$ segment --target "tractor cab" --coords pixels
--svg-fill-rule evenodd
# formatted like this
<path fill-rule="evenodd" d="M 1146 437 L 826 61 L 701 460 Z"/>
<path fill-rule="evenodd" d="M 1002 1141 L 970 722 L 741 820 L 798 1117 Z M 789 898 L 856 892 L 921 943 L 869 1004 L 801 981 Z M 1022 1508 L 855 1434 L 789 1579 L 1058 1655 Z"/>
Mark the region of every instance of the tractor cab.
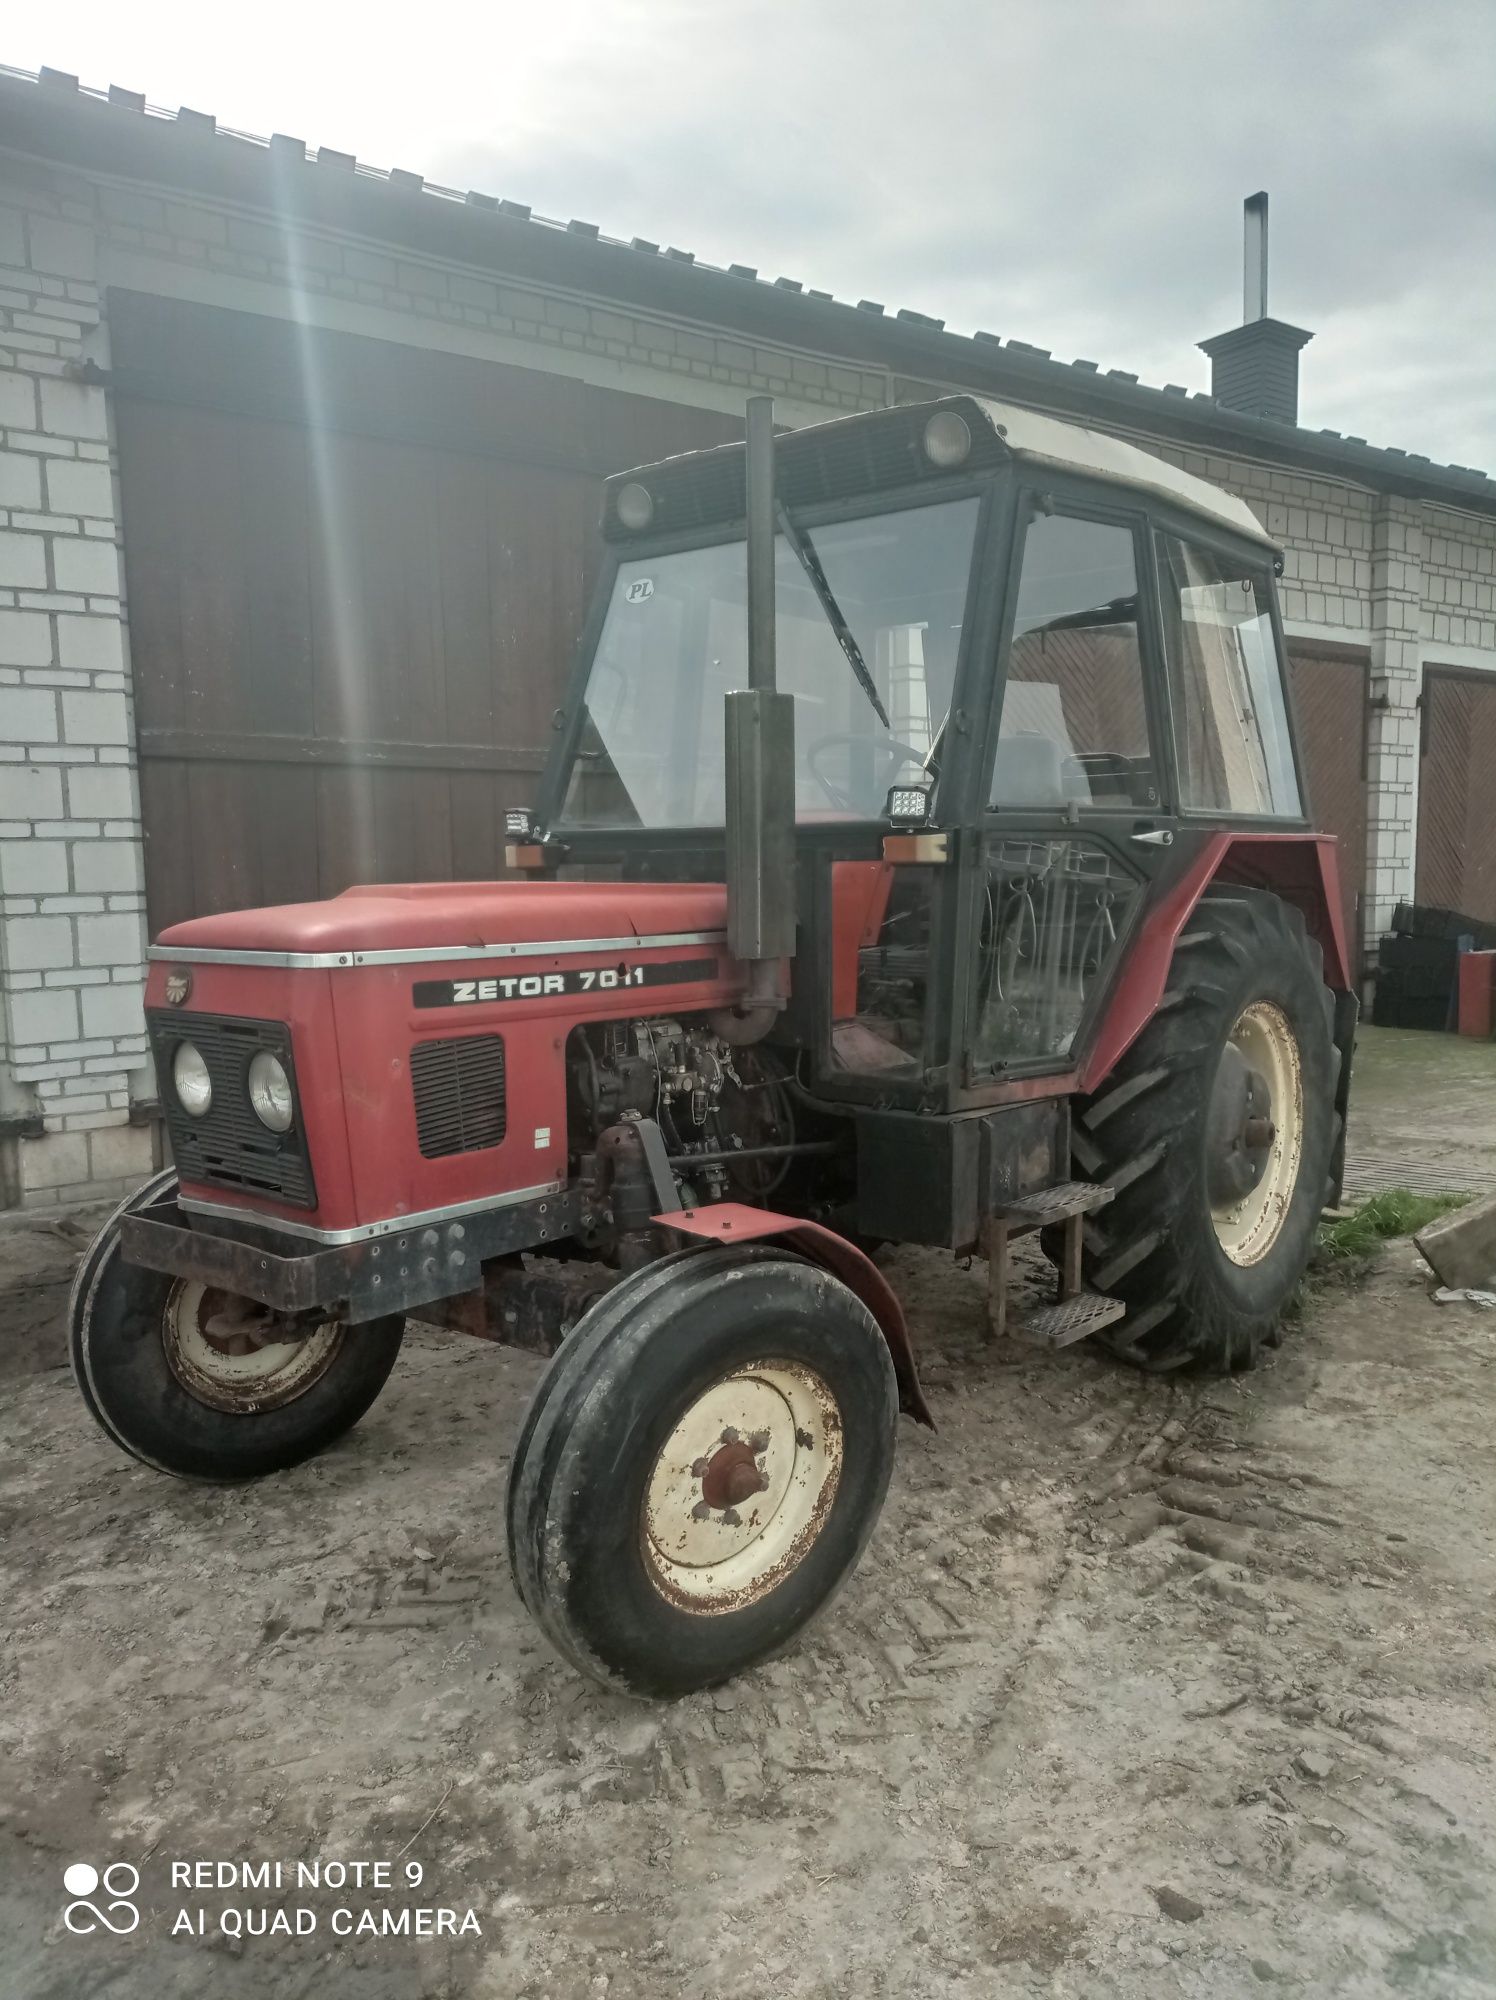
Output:
<path fill-rule="evenodd" d="M 770 884 L 795 910 L 794 971 L 771 1039 L 794 1047 L 802 1074 L 830 1099 L 949 1113 L 1002 1100 L 1018 1079 L 1086 1070 L 1112 979 L 1151 884 L 1180 878 L 1221 826 L 1273 835 L 1305 827 L 1274 589 L 1275 551 L 1245 503 L 1130 446 L 1020 409 L 961 397 L 821 425 L 775 441 L 773 579 L 776 686 L 792 705 L 793 881 Z M 751 687 L 743 448 L 727 447 L 628 473 L 609 483 L 604 515 L 609 561 L 538 807 L 536 856 L 561 872 L 724 878 L 729 775 L 723 717 L 730 693 Z"/>

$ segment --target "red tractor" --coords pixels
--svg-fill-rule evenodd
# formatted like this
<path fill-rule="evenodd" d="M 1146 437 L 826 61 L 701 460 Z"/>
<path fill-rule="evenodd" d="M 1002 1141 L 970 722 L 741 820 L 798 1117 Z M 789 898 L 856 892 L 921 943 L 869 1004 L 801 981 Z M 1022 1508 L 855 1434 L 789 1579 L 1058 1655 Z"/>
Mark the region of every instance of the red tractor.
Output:
<path fill-rule="evenodd" d="M 122 1205 L 85 1258 L 70 1313 L 74 1367 L 88 1408 L 122 1448 L 167 1473 L 220 1480 L 264 1475 L 322 1450 L 365 1414 L 392 1371 L 408 1315 L 551 1355 L 513 1456 L 507 1530 L 518 1591 L 559 1651 L 585 1673 L 654 1696 L 706 1686 L 785 1647 L 846 1579 L 873 1529 L 891 1474 L 897 1411 L 928 1423 L 901 1306 L 869 1253 L 898 1241 L 988 1257 L 994 1327 L 1003 1331 L 1009 1237 L 1036 1228 L 1058 1271 L 1057 1303 L 1027 1315 L 1027 1338 L 1058 1345 L 1088 1337 L 1142 1368 L 1243 1368 L 1275 1340 L 1339 1175 L 1355 1016 L 1331 839 L 1311 830 L 1285 677 L 1273 548 L 1243 503 L 1127 445 L 1029 412 L 956 396 L 774 436 L 767 402 L 750 403 L 747 441 L 619 475 L 605 489 L 606 566 L 534 811 L 509 815 L 511 881 L 355 889 L 325 902 L 220 915 L 172 927 L 153 948 L 146 1014 L 175 1165 Z"/>

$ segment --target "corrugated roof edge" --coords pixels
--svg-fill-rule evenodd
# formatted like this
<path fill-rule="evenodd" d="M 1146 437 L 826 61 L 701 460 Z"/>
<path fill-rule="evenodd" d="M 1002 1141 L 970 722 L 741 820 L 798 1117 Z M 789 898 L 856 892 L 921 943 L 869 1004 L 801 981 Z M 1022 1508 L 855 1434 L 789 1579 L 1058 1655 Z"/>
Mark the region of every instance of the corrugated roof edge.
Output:
<path fill-rule="evenodd" d="M 613 238 L 593 224 L 536 217 L 525 204 L 426 182 L 414 172 L 376 170 L 352 156 L 281 135 L 269 140 L 218 126 L 211 113 L 155 108 L 138 91 L 87 88 L 71 73 L 44 69 L 37 74 L 0 65 L 0 150 L 227 198 L 264 213 L 359 234 L 706 324 L 730 336 L 770 339 L 845 362 L 910 375 L 919 382 L 1034 403 L 1067 416 L 1163 436 L 1189 449 L 1239 454 L 1420 499 L 1496 514 L 1496 480 L 1469 467 L 1435 465 L 1425 456 L 1229 410 L 1207 395 L 1144 385 L 1126 371 L 1060 361 L 1030 342 L 948 332 L 939 320 L 908 310 L 888 315 L 880 303 L 840 303 L 826 294 L 759 277 L 746 266 L 716 267 L 640 238 Z"/>

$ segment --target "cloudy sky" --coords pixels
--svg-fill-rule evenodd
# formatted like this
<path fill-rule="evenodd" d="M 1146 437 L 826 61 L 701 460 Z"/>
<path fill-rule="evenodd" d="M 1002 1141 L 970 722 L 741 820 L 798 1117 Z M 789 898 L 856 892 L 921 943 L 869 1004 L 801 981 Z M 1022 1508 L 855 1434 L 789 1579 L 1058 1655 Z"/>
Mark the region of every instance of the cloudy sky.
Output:
<path fill-rule="evenodd" d="M 1496 7 L 1487 0 L 922 0 L 540 0 L 419 7 L 308 0 L 221 11 L 183 0 L 76 0 L 65 10 L 24 9 L 0 34 L 0 61 L 141 89 L 159 106 L 193 105 L 247 132 L 284 131 L 441 181 L 526 200 L 540 213 L 587 220 L 828 289 L 848 300 L 869 297 L 1138 373 L 1145 382 L 1208 386 L 1208 364 L 1193 344 L 1241 319 L 1241 198 L 1261 186 L 1272 193 L 1271 311 L 1316 334 L 1302 361 L 1302 421 L 1496 471 Z"/>

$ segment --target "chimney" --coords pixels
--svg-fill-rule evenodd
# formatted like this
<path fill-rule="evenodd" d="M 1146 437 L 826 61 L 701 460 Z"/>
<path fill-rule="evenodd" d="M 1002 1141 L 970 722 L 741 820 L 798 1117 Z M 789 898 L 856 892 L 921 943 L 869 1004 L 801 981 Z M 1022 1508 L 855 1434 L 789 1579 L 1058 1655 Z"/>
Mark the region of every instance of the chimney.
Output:
<path fill-rule="evenodd" d="M 1298 418 L 1298 354 L 1313 334 L 1268 316 L 1268 194 L 1259 191 L 1244 202 L 1244 324 L 1198 344 L 1212 360 L 1212 395 L 1227 409 L 1296 425 Z"/>

